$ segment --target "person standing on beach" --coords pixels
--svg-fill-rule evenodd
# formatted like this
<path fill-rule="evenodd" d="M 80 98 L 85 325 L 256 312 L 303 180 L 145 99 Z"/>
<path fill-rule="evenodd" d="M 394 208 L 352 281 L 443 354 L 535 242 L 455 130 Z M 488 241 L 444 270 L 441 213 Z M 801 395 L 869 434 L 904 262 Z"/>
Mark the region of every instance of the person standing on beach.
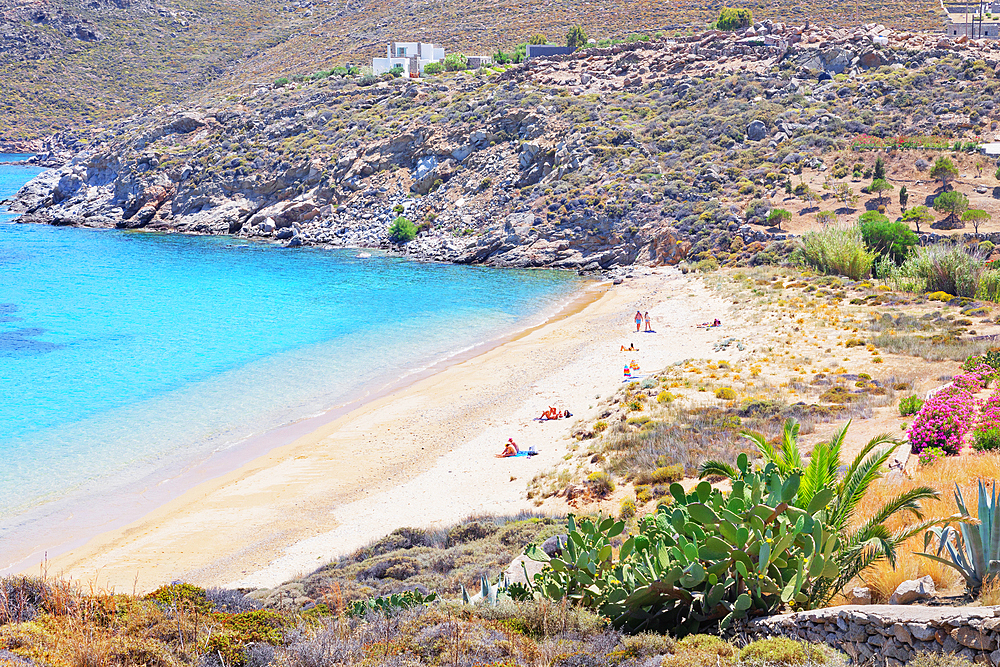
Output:
<path fill-rule="evenodd" d="M 651 322 L 650 317 L 648 311 L 646 311 L 644 316 L 645 326 L 645 330 L 646 332 L 650 332 L 652 331 L 651 326 Z"/>
<path fill-rule="evenodd" d="M 637 310 L 635 317 L 636 328 L 636 332 L 639 332 L 641 326 L 643 322 L 643 317 L 642 312 Z"/>

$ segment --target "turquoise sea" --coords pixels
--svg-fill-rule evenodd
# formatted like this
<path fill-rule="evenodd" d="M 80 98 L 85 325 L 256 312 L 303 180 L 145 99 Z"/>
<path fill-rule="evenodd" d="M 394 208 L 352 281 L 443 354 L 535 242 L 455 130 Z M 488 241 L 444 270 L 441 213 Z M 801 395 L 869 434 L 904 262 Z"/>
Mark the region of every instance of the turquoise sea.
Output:
<path fill-rule="evenodd" d="M 569 300 L 581 284 L 575 276 L 563 272 L 501 270 L 417 262 L 376 253 L 362 259 L 358 250 L 289 249 L 231 239 L 13 224 L 0 210 L 0 461 L 0 571 L 24 557 L 25 550 L 56 549 L 56 542 L 82 535 L 59 535 L 60 526 L 77 516 L 74 530 L 86 532 L 79 516 L 94 515 L 89 527 L 108 527 L 116 514 L 141 505 L 136 496 L 225 449 L 238 456 L 247 439 L 371 394 L 479 345 L 539 322 Z M 39 169 L 0 165 L 0 200 L 11 195 Z"/>

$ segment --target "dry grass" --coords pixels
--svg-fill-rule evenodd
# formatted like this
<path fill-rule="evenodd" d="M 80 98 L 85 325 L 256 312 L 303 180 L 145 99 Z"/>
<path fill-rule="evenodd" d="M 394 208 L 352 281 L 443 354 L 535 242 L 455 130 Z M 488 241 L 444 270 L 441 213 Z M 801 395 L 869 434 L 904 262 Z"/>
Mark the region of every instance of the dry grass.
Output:
<path fill-rule="evenodd" d="M 984 606 L 995 606 L 1000 605 L 1000 577 L 995 576 L 986 578 L 980 592 L 979 602 Z"/>
<path fill-rule="evenodd" d="M 950 457 L 929 467 L 914 469 L 909 478 L 895 483 L 887 480 L 872 486 L 859 507 L 858 522 L 869 516 L 878 507 L 904 491 L 923 484 L 941 491 L 940 501 L 925 503 L 925 518 L 943 518 L 958 512 L 954 497 L 955 483 L 960 487 L 971 511 L 976 512 L 974 500 L 977 496 L 977 486 L 979 479 L 988 482 L 1000 478 L 1000 453 L 984 453 L 960 457 Z M 916 535 L 901 547 L 895 570 L 888 562 L 882 561 L 868 569 L 861 577 L 871 589 L 874 602 L 884 602 L 901 582 L 929 574 L 939 589 L 960 592 L 963 583 L 960 576 L 954 569 L 913 554 L 923 550 L 923 535 Z M 899 516 L 886 524 L 893 530 L 916 524 L 916 518 Z M 992 594 L 1000 599 L 1000 584 L 993 584 Z"/>

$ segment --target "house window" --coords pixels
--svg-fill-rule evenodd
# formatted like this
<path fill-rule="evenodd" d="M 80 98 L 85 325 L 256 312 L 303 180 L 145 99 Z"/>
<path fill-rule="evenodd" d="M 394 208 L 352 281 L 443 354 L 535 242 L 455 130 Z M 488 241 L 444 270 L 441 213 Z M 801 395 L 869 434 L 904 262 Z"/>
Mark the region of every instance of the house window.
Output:
<path fill-rule="evenodd" d="M 397 47 L 397 52 L 396 57 L 397 57 L 401 58 L 406 57 L 406 48 L 404 47 Z"/>

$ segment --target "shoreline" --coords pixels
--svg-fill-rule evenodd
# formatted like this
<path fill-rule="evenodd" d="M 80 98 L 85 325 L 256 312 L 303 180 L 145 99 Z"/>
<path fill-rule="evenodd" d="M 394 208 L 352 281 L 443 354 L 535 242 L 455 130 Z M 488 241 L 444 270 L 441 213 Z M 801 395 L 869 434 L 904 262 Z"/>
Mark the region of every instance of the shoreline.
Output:
<path fill-rule="evenodd" d="M 189 490 L 128 525 L 104 533 L 47 563 L 47 572 L 101 588 L 148 590 L 177 578 L 203 585 L 274 586 L 405 525 L 449 524 L 475 513 L 508 513 L 533 508 L 525 493 L 526 482 L 561 459 L 577 442 L 569 436 L 571 421 L 539 422 L 532 418 L 549 404 L 572 408 L 575 419 L 588 418 L 596 398 L 622 384 L 618 345 L 636 339 L 644 352 L 624 354 L 639 357 L 644 368 L 659 370 L 669 361 L 708 353 L 720 333 L 694 329 L 693 324 L 724 307 L 704 286 L 672 269 L 635 269 L 646 274 L 616 287 L 600 282 L 582 290 L 591 296 L 566 306 L 564 313 L 496 345 L 355 408 L 315 430 Z M 659 336 L 629 334 L 636 305 L 645 304 L 661 330 Z M 506 437 L 512 437 L 524 447 L 536 446 L 541 454 L 533 459 L 494 459 Z M 667 326 L 690 328 L 689 342 L 667 332 Z"/>
<path fill-rule="evenodd" d="M 577 311 L 584 306 L 600 282 L 582 280 L 579 286 L 552 310 L 542 311 L 523 319 L 516 328 L 449 355 L 431 360 L 423 366 L 410 369 L 387 383 L 363 386 L 349 398 L 319 412 L 296 417 L 287 422 L 251 435 L 232 445 L 203 452 L 197 458 L 176 461 L 169 467 L 158 469 L 104 497 L 93 491 L 71 495 L 30 509 L 18 515 L 14 530 L 15 538 L 35 543 L 16 550 L 10 562 L 0 564 L 0 574 L 29 573 L 39 567 L 44 571 L 49 563 L 95 539 L 139 520 L 200 485 L 237 470 L 248 461 L 253 461 L 329 425 L 341 417 L 374 401 L 402 391 L 422 380 L 518 338 Z M 104 510 L 81 505 L 87 501 L 109 501 L 118 501 L 115 507 L 128 507 L 111 516 Z M 40 519 L 49 524 L 38 533 L 31 533 L 30 528 Z M 68 531 L 69 537 L 52 537 Z"/>

